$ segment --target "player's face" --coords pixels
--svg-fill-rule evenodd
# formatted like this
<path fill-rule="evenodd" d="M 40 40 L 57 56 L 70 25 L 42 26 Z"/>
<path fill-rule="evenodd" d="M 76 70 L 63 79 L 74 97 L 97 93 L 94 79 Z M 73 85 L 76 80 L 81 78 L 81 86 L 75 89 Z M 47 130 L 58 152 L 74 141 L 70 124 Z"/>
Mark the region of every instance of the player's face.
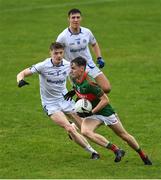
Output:
<path fill-rule="evenodd" d="M 61 63 L 62 60 L 64 55 L 64 50 L 62 49 L 55 49 L 51 51 L 50 52 L 53 63 L 57 65 L 57 64 Z"/>
<path fill-rule="evenodd" d="M 74 13 L 76 14 L 71 14 L 69 17 L 69 19 L 70 27 L 75 29 L 80 27 L 81 17 L 82 16 L 78 13 Z"/>
<path fill-rule="evenodd" d="M 71 77 L 75 79 L 79 79 L 82 75 L 84 71 L 84 66 L 78 66 L 74 63 L 71 64 L 71 69 L 70 73 Z"/>

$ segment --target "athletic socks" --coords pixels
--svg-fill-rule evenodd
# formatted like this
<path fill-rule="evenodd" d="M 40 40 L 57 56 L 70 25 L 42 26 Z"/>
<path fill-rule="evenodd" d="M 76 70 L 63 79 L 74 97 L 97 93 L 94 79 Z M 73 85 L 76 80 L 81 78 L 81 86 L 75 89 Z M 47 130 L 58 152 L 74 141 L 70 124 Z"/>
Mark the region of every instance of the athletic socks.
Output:
<path fill-rule="evenodd" d="M 116 145 L 109 142 L 106 146 L 106 148 L 112 150 L 114 153 L 119 149 Z"/>
<path fill-rule="evenodd" d="M 145 159 L 147 156 L 141 149 L 142 148 L 137 149 L 136 151 L 139 155 L 141 158 L 141 159 Z"/>
<path fill-rule="evenodd" d="M 95 153 L 98 154 L 97 150 L 96 152 L 90 145 L 86 147 L 85 150 L 91 153 Z"/>

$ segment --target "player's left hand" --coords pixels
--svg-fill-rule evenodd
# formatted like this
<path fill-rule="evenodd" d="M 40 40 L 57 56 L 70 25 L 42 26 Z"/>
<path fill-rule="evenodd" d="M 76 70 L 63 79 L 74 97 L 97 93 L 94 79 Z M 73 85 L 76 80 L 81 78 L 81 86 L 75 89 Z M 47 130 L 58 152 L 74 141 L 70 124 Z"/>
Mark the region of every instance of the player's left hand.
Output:
<path fill-rule="evenodd" d="M 68 101 L 69 99 L 71 101 L 73 97 L 75 94 L 75 90 L 72 90 L 70 91 L 64 95 L 64 99 Z"/>
<path fill-rule="evenodd" d="M 99 66 L 99 68 L 103 68 L 105 65 L 105 63 L 103 59 L 101 58 L 103 57 L 98 57 L 97 59 L 97 63 Z"/>
<path fill-rule="evenodd" d="M 21 79 L 18 83 L 18 87 L 23 87 L 21 86 L 29 85 L 29 83 L 22 79 L 22 81 Z"/>

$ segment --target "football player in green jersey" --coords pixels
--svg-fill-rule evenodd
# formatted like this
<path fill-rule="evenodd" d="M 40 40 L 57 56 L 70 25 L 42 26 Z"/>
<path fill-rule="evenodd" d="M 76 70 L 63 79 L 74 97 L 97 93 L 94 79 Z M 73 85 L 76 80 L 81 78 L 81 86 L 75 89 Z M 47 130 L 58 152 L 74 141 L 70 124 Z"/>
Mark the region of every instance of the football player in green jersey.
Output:
<path fill-rule="evenodd" d="M 105 137 L 100 134 L 95 132 L 96 129 L 102 124 L 104 124 L 110 127 L 116 135 L 117 135 L 122 139 L 139 154 L 145 165 L 152 165 L 152 163 L 147 156 L 140 147 L 139 145 L 133 136 L 128 133 L 124 128 L 118 116 L 112 107 L 109 103 L 109 99 L 105 93 L 103 91 L 88 74 L 85 69 L 86 65 L 86 61 L 85 59 L 81 57 L 77 57 L 71 61 L 71 70 L 70 74 L 73 85 L 74 90 L 77 95 L 78 98 L 82 98 L 87 99 L 92 103 L 93 108 L 91 112 L 87 112 L 87 111 L 81 114 L 78 114 L 83 117 L 84 117 L 84 119 L 81 126 L 81 133 L 88 138 L 99 145 L 112 150 L 115 154 L 116 155 L 115 160 L 115 162 L 119 162 L 126 152 L 121 149 L 120 149 L 115 145 L 109 142 Z M 69 99 L 70 97 L 71 99 L 74 94 L 73 90 L 72 92 L 67 93 L 65 97 Z"/>

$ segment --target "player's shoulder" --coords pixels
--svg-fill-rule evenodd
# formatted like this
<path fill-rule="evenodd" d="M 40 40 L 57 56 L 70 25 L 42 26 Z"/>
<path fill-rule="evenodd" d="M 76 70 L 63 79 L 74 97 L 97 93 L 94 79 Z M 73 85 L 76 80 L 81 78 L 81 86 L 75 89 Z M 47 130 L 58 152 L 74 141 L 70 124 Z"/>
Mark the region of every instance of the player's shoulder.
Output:
<path fill-rule="evenodd" d="M 51 64 L 51 58 L 47 58 L 43 60 L 42 63 L 42 64 L 47 65 Z"/>
<path fill-rule="evenodd" d="M 69 32 L 68 28 L 64 29 L 58 36 L 65 36 L 68 32 L 69 34 Z"/>
<path fill-rule="evenodd" d="M 51 59 L 52 58 L 47 58 L 42 61 L 38 63 L 38 65 L 43 67 L 44 68 L 52 66 Z"/>
<path fill-rule="evenodd" d="M 90 33 L 92 31 L 88 28 L 86 27 L 82 27 L 81 25 L 81 31 L 83 32 Z"/>
<path fill-rule="evenodd" d="M 92 86 L 97 87 L 98 85 L 93 77 L 88 74 L 87 75 L 86 79 L 89 85 Z"/>
<path fill-rule="evenodd" d="M 38 62 L 32 65 L 30 68 L 31 70 L 32 68 L 36 69 L 36 71 L 40 73 L 41 72 L 46 68 L 49 67 L 50 58 L 46 58 L 46 59 Z"/>
<path fill-rule="evenodd" d="M 67 28 L 63 30 L 58 36 L 56 40 L 56 41 L 64 44 L 65 46 L 66 41 L 70 35 L 70 34 L 68 30 L 68 28 Z"/>
<path fill-rule="evenodd" d="M 48 58 L 44 59 L 38 62 L 35 62 L 35 65 L 39 64 L 43 65 L 48 63 L 50 59 L 51 58 Z"/>
<path fill-rule="evenodd" d="M 92 76 L 88 75 L 86 78 L 87 81 L 89 86 L 87 87 L 91 90 L 90 91 L 94 92 L 97 96 L 97 97 L 101 97 L 104 93 L 104 92 L 101 87 L 97 84 L 95 80 Z"/>

